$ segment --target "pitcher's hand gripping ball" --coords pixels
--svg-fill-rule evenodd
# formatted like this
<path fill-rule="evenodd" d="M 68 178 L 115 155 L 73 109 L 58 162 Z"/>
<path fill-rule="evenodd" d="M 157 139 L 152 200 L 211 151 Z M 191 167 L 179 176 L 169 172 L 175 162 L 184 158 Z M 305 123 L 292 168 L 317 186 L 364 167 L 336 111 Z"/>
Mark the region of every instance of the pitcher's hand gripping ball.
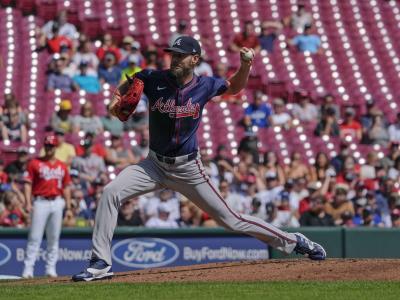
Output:
<path fill-rule="evenodd" d="M 113 101 L 117 99 L 117 103 L 113 111 L 120 121 L 127 121 L 132 114 L 135 110 L 140 100 L 144 87 L 143 81 L 135 77 L 131 78 L 128 76 L 126 76 L 127 80 L 115 89 L 113 97 Z"/>

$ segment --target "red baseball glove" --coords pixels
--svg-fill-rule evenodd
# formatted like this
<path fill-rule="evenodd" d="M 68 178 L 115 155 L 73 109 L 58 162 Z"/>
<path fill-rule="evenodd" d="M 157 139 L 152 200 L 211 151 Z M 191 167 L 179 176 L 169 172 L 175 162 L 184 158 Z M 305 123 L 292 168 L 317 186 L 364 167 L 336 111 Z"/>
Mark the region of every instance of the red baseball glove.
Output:
<path fill-rule="evenodd" d="M 132 114 L 135 110 L 140 100 L 144 87 L 143 81 L 135 77 L 130 77 L 126 75 L 127 80 L 115 89 L 112 102 L 117 101 L 116 105 L 113 109 L 114 115 L 116 115 L 120 121 L 127 121 Z"/>

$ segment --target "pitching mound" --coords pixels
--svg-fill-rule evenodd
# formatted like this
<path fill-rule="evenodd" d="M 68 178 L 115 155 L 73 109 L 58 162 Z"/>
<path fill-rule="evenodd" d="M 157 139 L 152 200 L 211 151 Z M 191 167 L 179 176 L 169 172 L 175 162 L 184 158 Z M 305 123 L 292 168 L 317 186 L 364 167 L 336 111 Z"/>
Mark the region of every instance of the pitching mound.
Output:
<path fill-rule="evenodd" d="M 400 260 L 392 259 L 331 259 L 321 262 L 316 262 L 305 259 L 297 259 L 295 260 L 276 260 L 211 264 L 169 268 L 160 268 L 122 273 L 118 273 L 110 282 L 123 282 L 132 283 L 155 282 L 222 282 L 267 281 L 297 281 L 301 280 L 324 281 L 369 280 L 381 280 L 400 281 Z M 70 278 L 62 277 L 63 278 L 51 279 L 45 278 L 33 280 L 19 280 L 14 283 L 33 284 L 58 283 L 64 283 L 71 282 Z"/>

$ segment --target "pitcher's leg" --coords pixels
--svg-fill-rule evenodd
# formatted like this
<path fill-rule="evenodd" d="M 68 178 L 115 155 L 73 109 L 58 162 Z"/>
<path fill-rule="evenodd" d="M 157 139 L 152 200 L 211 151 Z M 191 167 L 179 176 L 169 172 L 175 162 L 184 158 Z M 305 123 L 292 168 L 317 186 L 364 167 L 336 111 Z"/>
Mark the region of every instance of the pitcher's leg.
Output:
<path fill-rule="evenodd" d="M 109 265 L 111 265 L 111 256 L 110 249 L 112 237 L 117 223 L 118 211 L 122 203 L 126 200 L 161 188 L 160 181 L 160 175 L 153 163 L 150 159 L 146 159 L 138 164 L 129 166 L 119 173 L 117 177 L 105 187 L 97 208 L 92 240 L 93 244 L 93 248 L 92 255 L 103 260 Z"/>

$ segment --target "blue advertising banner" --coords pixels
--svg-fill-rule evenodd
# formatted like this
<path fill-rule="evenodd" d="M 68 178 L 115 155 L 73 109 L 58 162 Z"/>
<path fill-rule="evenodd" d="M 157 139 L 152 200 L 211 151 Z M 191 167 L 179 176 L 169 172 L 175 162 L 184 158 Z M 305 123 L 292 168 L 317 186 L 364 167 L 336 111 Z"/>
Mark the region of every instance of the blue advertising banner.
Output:
<path fill-rule="evenodd" d="M 166 237 L 160 238 L 148 237 L 126 238 L 116 238 L 113 242 L 112 248 L 113 268 L 115 272 L 134 270 L 147 268 L 179 266 L 197 264 L 243 260 L 268 259 L 269 255 L 268 248 L 265 244 L 253 238 L 237 236 L 213 237 L 201 236 L 203 237 Z M 59 257 L 56 271 L 60 275 L 70 275 L 81 271 L 86 265 L 90 257 L 91 240 L 87 238 L 77 238 L 63 237 L 60 241 Z M 27 240 L 22 238 L 1 238 L 0 243 L 0 275 L 21 275 L 23 267 Z M 42 242 L 35 268 L 35 276 L 44 276 L 46 253 L 46 243 Z"/>

